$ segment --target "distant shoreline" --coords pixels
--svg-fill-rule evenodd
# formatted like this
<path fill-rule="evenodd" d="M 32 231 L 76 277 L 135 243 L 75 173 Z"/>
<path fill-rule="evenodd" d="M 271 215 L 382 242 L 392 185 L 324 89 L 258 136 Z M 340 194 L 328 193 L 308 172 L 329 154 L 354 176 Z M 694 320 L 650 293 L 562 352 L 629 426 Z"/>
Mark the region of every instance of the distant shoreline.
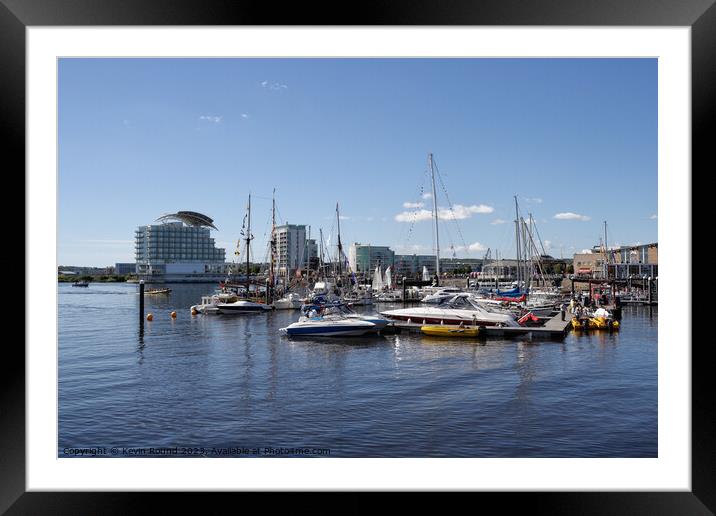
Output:
<path fill-rule="evenodd" d="M 125 282 L 132 277 L 128 276 L 118 275 L 102 275 L 98 276 L 86 275 L 58 275 L 58 283 L 73 283 L 77 281 L 99 282 L 106 283 Z"/>

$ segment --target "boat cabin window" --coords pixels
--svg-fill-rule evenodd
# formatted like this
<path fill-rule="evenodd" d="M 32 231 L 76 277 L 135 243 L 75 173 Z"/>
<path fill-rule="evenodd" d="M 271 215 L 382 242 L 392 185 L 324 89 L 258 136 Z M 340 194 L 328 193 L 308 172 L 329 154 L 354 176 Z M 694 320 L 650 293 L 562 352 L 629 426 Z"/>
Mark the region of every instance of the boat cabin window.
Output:
<path fill-rule="evenodd" d="M 472 306 L 468 300 L 466 296 L 456 296 L 448 299 L 444 304 L 448 306 L 446 307 L 453 308 L 472 308 Z"/>

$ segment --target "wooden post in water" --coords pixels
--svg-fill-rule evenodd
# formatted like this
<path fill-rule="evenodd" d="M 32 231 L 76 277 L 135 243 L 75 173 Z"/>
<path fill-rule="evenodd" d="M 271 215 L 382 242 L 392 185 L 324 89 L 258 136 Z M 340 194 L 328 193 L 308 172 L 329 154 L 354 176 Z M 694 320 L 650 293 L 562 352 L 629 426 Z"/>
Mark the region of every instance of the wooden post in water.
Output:
<path fill-rule="evenodd" d="M 144 291 L 145 289 L 144 280 L 140 280 L 139 283 L 139 319 L 140 327 L 143 327 L 144 319 Z"/>
<path fill-rule="evenodd" d="M 407 301 L 406 296 L 406 289 L 405 276 L 403 276 L 402 281 L 403 297 L 403 301 L 404 305 Z"/>

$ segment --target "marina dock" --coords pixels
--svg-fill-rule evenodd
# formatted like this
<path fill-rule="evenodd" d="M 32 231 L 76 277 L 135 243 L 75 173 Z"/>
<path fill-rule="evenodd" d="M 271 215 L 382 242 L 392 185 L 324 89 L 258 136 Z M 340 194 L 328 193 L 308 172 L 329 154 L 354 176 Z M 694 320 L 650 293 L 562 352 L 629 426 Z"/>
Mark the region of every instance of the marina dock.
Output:
<path fill-rule="evenodd" d="M 544 318 L 544 324 L 540 326 L 500 327 L 494 326 L 480 326 L 480 338 L 506 338 L 522 336 L 526 336 L 531 339 L 541 339 L 560 340 L 564 338 L 568 332 L 571 324 L 571 318 L 568 314 L 562 321 L 562 314 L 558 313 L 550 318 Z M 417 323 L 409 323 L 401 321 L 395 321 L 391 325 L 395 332 L 400 332 L 404 331 L 413 332 L 420 332 L 423 324 Z"/>

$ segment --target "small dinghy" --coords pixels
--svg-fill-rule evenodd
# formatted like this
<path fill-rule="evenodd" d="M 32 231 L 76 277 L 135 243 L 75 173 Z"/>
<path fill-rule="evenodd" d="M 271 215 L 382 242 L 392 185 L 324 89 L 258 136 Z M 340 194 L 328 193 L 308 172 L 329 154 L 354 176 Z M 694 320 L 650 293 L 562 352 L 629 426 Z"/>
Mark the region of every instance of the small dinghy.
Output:
<path fill-rule="evenodd" d="M 472 326 L 472 327 L 453 326 L 445 325 L 425 325 L 421 327 L 421 332 L 426 335 L 444 337 L 478 337 L 479 333 L 479 327 Z"/>

